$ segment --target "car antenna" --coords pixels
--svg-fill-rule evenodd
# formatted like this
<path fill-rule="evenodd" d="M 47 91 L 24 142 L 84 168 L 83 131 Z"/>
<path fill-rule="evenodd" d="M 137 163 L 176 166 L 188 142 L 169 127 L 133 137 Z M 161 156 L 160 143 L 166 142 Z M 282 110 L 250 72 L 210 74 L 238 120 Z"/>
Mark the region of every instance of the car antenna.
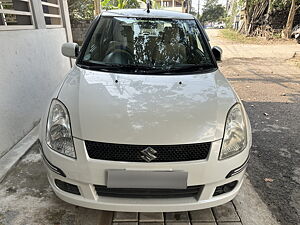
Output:
<path fill-rule="evenodd" d="M 147 8 L 147 13 L 150 13 L 151 1 L 152 0 L 146 0 Z"/>

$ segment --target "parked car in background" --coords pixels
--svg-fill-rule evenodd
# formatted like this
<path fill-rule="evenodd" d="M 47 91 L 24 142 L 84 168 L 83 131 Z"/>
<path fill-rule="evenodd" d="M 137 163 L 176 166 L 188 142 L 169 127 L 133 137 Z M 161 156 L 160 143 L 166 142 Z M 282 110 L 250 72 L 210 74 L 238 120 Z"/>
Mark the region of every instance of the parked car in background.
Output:
<path fill-rule="evenodd" d="M 212 24 L 207 24 L 203 26 L 205 27 L 203 28 L 208 29 L 212 29 L 213 28 Z"/>
<path fill-rule="evenodd" d="M 216 29 L 224 29 L 226 27 L 225 23 L 221 22 L 219 22 L 215 24 L 214 27 Z"/>
<path fill-rule="evenodd" d="M 300 43 L 300 24 L 296 26 L 295 26 L 292 31 L 291 37 L 295 39 L 299 45 Z"/>
<path fill-rule="evenodd" d="M 50 101 L 41 122 L 40 138 L 43 158 L 47 168 L 49 182 L 58 197 L 70 203 L 85 207 L 110 211 L 159 212 L 195 210 L 212 207 L 228 202 L 236 196 L 242 184 L 252 141 L 250 123 L 242 102 L 218 68 L 217 61 L 221 60 L 222 50 L 217 47 L 211 48 L 207 37 L 198 20 L 188 14 L 157 10 L 117 10 L 104 12 L 93 21 L 80 52 L 77 43 L 67 43 L 63 45 L 62 52 L 66 57 L 77 58 L 76 63 Z"/>

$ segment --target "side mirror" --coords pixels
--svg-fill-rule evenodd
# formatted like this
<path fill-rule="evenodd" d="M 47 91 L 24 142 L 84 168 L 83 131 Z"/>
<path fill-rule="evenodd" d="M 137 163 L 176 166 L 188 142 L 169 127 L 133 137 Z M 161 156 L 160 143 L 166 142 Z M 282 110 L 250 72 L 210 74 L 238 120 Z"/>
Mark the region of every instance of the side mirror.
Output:
<path fill-rule="evenodd" d="M 76 59 L 79 54 L 79 45 L 76 43 L 64 43 L 62 46 L 61 51 L 64 56 L 72 58 Z"/>
<path fill-rule="evenodd" d="M 223 52 L 221 48 L 217 46 L 215 46 L 212 48 L 212 52 L 216 60 L 217 61 L 221 61 L 222 59 L 222 54 Z"/>

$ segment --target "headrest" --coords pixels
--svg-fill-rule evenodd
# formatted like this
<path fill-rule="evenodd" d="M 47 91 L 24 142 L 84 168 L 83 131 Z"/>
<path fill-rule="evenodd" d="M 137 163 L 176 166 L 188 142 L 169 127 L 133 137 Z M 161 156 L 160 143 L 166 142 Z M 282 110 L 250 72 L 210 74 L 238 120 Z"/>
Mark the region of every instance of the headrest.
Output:
<path fill-rule="evenodd" d="M 175 42 L 179 42 L 180 40 L 180 33 L 179 33 L 180 31 L 178 27 L 166 27 L 165 29 L 164 27 L 163 41 L 164 43 L 169 44 L 174 41 Z"/>

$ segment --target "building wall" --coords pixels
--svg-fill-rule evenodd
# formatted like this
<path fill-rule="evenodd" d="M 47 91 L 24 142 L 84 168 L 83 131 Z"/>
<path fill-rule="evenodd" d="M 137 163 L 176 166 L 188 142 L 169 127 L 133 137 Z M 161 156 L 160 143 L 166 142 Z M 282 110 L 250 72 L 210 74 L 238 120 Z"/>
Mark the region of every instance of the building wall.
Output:
<path fill-rule="evenodd" d="M 51 5 L 47 2 L 39 0 L 32 1 L 0 1 L 0 13 L 1 17 L 0 26 L 0 158 L 4 155 L 32 129 L 37 125 L 42 115 L 46 109 L 46 104 L 55 89 L 62 81 L 67 72 L 71 67 L 71 60 L 61 55 L 61 45 L 68 41 L 72 41 L 67 0 L 51 0 Z M 5 7 L 11 7 L 10 12 L 4 11 Z"/>
<path fill-rule="evenodd" d="M 73 40 L 74 42 L 79 44 L 80 46 L 83 43 L 85 36 L 90 25 L 92 21 L 86 20 L 82 21 L 74 20 L 72 21 L 71 22 L 72 32 Z"/>
<path fill-rule="evenodd" d="M 9 31 L 0 31 L 0 52 L 1 56 L 0 61 L 0 147 L 0 157 L 5 153 L 34 127 L 38 122 L 45 109 L 45 103 L 56 87 L 61 81 L 70 68 L 70 62 L 68 58 L 62 56 L 60 48 L 62 43 L 66 42 L 66 36 L 64 27 L 57 29 L 23 30 Z"/>
<path fill-rule="evenodd" d="M 183 8 L 181 7 L 164 7 L 166 8 L 162 8 L 165 10 L 178 12 L 182 12 L 183 10 Z"/>
<path fill-rule="evenodd" d="M 186 8 L 184 7 L 183 7 L 185 0 L 155 0 L 156 5 L 161 9 L 166 10 L 180 12 L 185 12 Z M 187 3 L 189 1 L 187 0 L 186 0 Z"/>

